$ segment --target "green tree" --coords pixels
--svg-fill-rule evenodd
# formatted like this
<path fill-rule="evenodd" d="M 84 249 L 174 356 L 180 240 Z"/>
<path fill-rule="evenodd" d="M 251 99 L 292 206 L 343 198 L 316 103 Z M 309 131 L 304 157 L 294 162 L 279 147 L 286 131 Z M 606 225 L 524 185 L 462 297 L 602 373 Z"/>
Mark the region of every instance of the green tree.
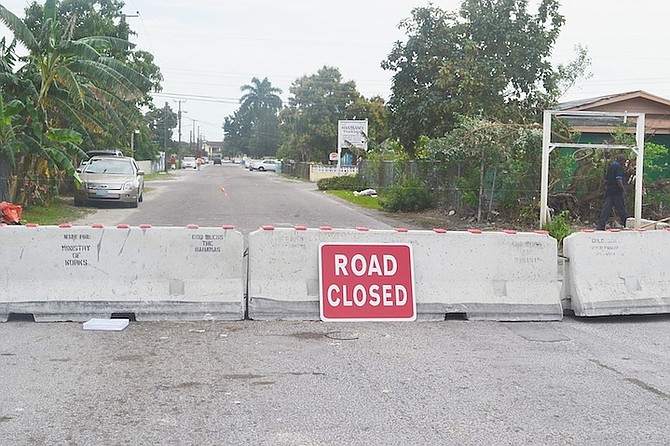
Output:
<path fill-rule="evenodd" d="M 249 116 L 244 114 L 238 109 L 231 115 L 225 118 L 223 125 L 225 146 L 228 153 L 232 156 L 239 154 L 251 154 L 251 149 L 252 124 L 249 119 Z"/>
<path fill-rule="evenodd" d="M 459 167 L 459 175 L 448 180 L 452 182 L 447 187 L 460 192 L 459 202 L 476 214 L 477 221 L 484 219 L 490 220 L 497 208 L 506 212 L 517 213 L 525 206 L 534 202 L 538 190 L 541 152 L 537 148 L 541 146 L 542 132 L 540 125 L 530 125 L 498 122 L 476 117 L 465 117 L 459 116 L 455 127 L 443 137 L 434 139 L 422 138 L 420 145 L 432 159 L 441 161 L 446 168 L 456 163 Z"/>
<path fill-rule="evenodd" d="M 72 27 L 63 27 L 57 19 L 57 1 L 47 0 L 43 8 L 40 31 L 35 33 L 20 19 L 0 4 L 0 19 L 13 33 L 15 39 L 28 49 L 28 55 L 20 59 L 14 59 L 14 65 L 3 74 L 14 94 L 20 95 L 25 107 L 21 115 L 23 132 L 21 150 L 17 155 L 22 158 L 21 175 L 28 177 L 33 176 L 37 179 L 54 175 L 61 171 L 74 174 L 73 158 L 83 153 L 77 144 L 84 138 L 84 142 L 91 143 L 90 134 L 104 131 L 125 134 L 128 120 L 138 115 L 136 104 L 151 86 L 150 81 L 118 60 L 105 54 L 131 47 L 129 41 L 111 37 L 84 37 L 74 40 L 69 38 L 72 33 Z M 11 160 L 0 154 L 0 163 L 11 164 Z M 21 66 L 16 66 L 17 60 L 21 62 Z"/>
<path fill-rule="evenodd" d="M 448 13 L 434 6 L 416 8 L 409 19 L 402 22 L 399 27 L 407 32 L 407 42 L 396 42 L 387 59 L 381 63 L 383 68 L 394 72 L 390 102 L 392 133 L 401 141 L 410 156 L 415 156 L 415 146 L 420 136 L 439 137 L 453 129 L 456 123 L 456 115 L 479 116 L 503 122 L 535 122 L 542 110 L 554 103 L 561 93 L 560 87 L 584 72 L 588 63 L 585 52 L 580 50 L 577 60 L 570 65 L 553 68 L 549 59 L 564 20 L 560 13 L 558 0 L 540 0 L 536 14 L 528 13 L 528 0 L 463 0 L 459 13 Z"/>
<path fill-rule="evenodd" d="M 297 79 L 290 88 L 289 104 L 279 114 L 282 135 L 281 156 L 302 161 L 316 161 L 327 162 L 329 153 L 336 149 L 337 141 L 337 121 L 341 119 L 363 119 L 368 116 L 359 116 L 352 114 L 351 108 L 361 96 L 353 81 L 343 82 L 342 76 L 337 68 L 324 66 L 315 74 Z"/>
<path fill-rule="evenodd" d="M 96 117 L 104 124 L 97 129 L 99 130 L 88 135 L 87 144 L 92 147 L 123 147 L 128 145 L 130 130 L 139 128 L 142 123 L 140 107 L 150 107 L 152 100 L 150 91 L 161 91 L 162 75 L 151 53 L 136 49 L 131 45 L 108 46 L 95 48 L 104 56 L 111 57 L 145 77 L 149 82 L 137 86 L 142 89 L 142 97 L 123 100 L 127 103 L 124 111 L 118 114 L 118 118 L 124 123 L 125 129 L 118 128 L 118 119 L 95 113 Z M 103 36 L 127 42 L 129 36 L 135 34 L 130 28 L 122 11 L 125 3 L 118 0 L 61 0 L 56 3 L 57 7 L 55 19 L 61 28 L 66 31 L 66 39 L 77 40 L 91 36 Z M 33 2 L 26 10 L 25 24 L 36 36 L 43 25 L 46 6 Z M 103 131 L 108 128 L 112 131 Z"/>
<path fill-rule="evenodd" d="M 275 113 L 281 109 L 282 105 L 282 100 L 278 95 L 282 93 L 281 89 L 272 86 L 266 76 L 261 82 L 257 77 L 253 77 L 251 83 L 242 86 L 241 91 L 245 93 L 240 99 L 241 109 L 242 113 L 249 113 L 253 118 L 262 116 L 259 112 L 268 111 Z"/>
<path fill-rule="evenodd" d="M 178 115 L 172 110 L 170 106 L 166 104 L 166 106 L 162 108 L 151 107 L 153 108 L 145 114 L 144 118 L 148 132 L 146 138 L 151 141 L 151 145 L 157 150 L 163 150 L 165 143 L 165 138 L 167 133 L 169 143 L 173 131 L 178 125 Z M 142 146 L 140 146 L 139 150 L 142 150 Z M 141 134 L 140 137 L 145 136 Z M 153 151 L 149 153 L 154 153 Z"/>
<path fill-rule="evenodd" d="M 223 127 L 228 146 L 232 147 L 239 153 L 246 153 L 254 157 L 275 156 L 279 145 L 279 134 L 277 112 L 282 108 L 282 101 L 279 96 L 282 92 L 280 88 L 273 87 L 266 76 L 262 81 L 255 76 L 249 84 L 243 85 L 240 90 L 244 93 L 240 100 L 240 107 L 234 114 L 225 118 Z"/>

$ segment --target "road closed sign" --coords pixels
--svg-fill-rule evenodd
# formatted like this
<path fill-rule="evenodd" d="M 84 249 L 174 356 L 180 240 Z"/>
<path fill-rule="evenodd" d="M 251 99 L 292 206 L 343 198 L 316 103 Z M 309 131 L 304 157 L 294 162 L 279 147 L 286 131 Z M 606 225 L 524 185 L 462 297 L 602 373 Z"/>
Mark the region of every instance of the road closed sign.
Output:
<path fill-rule="evenodd" d="M 404 320 L 411 321 L 416 319 L 416 303 L 414 293 L 414 280 L 412 250 L 410 244 L 348 244 L 322 243 L 319 248 L 320 307 L 321 321 L 362 321 L 377 320 L 400 321 Z"/>

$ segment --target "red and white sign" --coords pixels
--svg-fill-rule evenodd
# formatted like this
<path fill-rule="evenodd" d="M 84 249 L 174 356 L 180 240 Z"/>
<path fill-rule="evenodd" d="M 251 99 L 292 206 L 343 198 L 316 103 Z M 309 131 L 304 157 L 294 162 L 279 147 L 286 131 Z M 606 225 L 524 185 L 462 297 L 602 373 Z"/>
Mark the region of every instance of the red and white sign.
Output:
<path fill-rule="evenodd" d="M 411 321 L 416 319 L 416 304 L 414 294 L 414 282 L 413 261 L 411 244 L 348 244 L 322 243 L 319 248 L 320 307 L 321 321 L 363 321 L 370 320 Z"/>
<path fill-rule="evenodd" d="M 329 155 L 329 160 L 331 161 L 335 161 L 339 159 L 339 155 L 338 152 L 331 152 Z"/>

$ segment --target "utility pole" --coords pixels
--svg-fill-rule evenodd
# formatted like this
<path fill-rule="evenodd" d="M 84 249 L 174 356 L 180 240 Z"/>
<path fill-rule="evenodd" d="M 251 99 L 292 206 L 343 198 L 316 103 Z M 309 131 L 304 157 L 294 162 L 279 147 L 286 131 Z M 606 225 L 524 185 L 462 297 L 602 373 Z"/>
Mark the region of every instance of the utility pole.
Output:
<path fill-rule="evenodd" d="M 121 13 L 120 15 L 121 19 L 121 23 L 124 32 L 125 30 L 128 34 L 126 37 L 127 40 L 129 40 L 130 32 L 130 30 L 127 24 L 126 19 L 127 18 L 139 17 L 140 15 L 139 11 L 135 11 L 137 12 L 134 14 L 125 14 Z"/>
<path fill-rule="evenodd" d="M 184 101 L 182 100 L 178 100 L 178 140 L 180 144 L 181 142 L 182 133 L 181 129 L 182 111 L 181 105 Z"/>
<path fill-rule="evenodd" d="M 197 156 L 197 148 L 198 150 L 197 142 L 196 138 L 197 138 L 195 130 L 196 128 L 196 120 L 193 120 L 192 123 L 192 137 L 195 148 L 194 154 Z"/>
<path fill-rule="evenodd" d="M 177 158 L 179 158 L 180 154 L 181 143 L 182 137 L 182 129 L 181 125 L 182 119 L 182 102 L 187 102 L 184 100 L 179 99 L 181 100 L 176 101 L 178 102 L 178 144 L 176 152 L 177 154 Z"/>
<path fill-rule="evenodd" d="M 168 155 L 168 149 L 167 151 L 168 143 L 168 122 L 167 124 L 168 118 L 168 103 L 166 100 L 164 110 L 164 158 L 165 170 L 167 173 Z"/>

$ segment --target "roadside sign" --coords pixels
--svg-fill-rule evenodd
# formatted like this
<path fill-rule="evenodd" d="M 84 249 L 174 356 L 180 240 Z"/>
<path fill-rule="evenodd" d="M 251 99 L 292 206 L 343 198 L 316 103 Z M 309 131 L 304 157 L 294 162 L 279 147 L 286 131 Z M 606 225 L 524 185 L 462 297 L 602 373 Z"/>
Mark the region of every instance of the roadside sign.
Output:
<path fill-rule="evenodd" d="M 331 161 L 335 161 L 339 159 L 339 155 L 338 152 L 331 152 L 329 155 L 329 160 Z"/>
<path fill-rule="evenodd" d="M 412 248 L 410 244 L 377 244 L 353 243 L 349 244 L 320 243 L 319 250 L 320 308 L 321 321 L 368 321 L 375 320 L 398 321 L 412 321 L 416 319 L 416 303 L 414 293 L 414 278 Z"/>

